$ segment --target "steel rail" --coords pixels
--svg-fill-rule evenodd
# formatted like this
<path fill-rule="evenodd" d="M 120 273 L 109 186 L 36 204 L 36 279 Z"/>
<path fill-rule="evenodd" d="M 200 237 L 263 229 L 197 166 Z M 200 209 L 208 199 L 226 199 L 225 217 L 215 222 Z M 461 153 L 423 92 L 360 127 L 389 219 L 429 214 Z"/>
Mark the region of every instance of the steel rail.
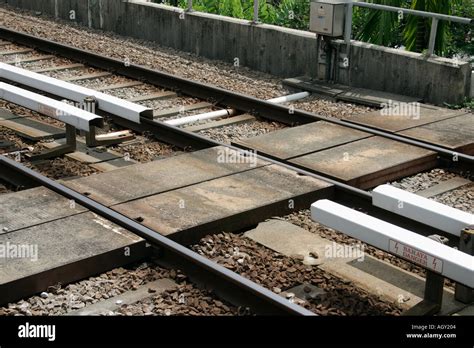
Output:
<path fill-rule="evenodd" d="M 184 266 L 185 272 L 193 274 L 197 278 L 204 278 L 208 281 L 213 281 L 213 290 L 219 294 L 225 294 L 231 292 L 230 296 L 236 301 L 250 307 L 250 309 L 262 314 L 299 315 L 313 315 L 315 314 L 296 304 L 290 302 L 284 298 L 261 286 L 227 269 L 162 235 L 158 232 L 146 227 L 131 219 L 61 184 L 38 173 L 7 157 L 0 155 L 0 165 L 28 177 L 43 186 L 77 203 L 108 220 L 138 235 L 158 247 L 162 257 L 172 261 L 175 265 L 177 260 L 180 267 Z M 201 275 L 196 274 L 197 270 L 207 274 Z"/>
<path fill-rule="evenodd" d="M 321 120 L 380 136 L 397 141 L 420 147 L 436 152 L 451 162 L 459 162 L 474 163 L 474 156 L 461 153 L 422 141 L 411 139 L 407 137 L 382 131 L 335 118 L 323 116 L 297 109 L 293 110 L 285 106 L 276 104 L 211 85 L 190 80 L 141 66 L 122 61 L 118 59 L 107 57 L 88 51 L 11 30 L 0 26 L 0 38 L 46 52 L 56 54 L 73 60 L 82 62 L 94 67 L 110 71 L 131 78 L 147 82 L 162 87 L 177 91 L 194 97 L 211 100 L 229 107 L 242 111 L 256 114 L 265 118 L 291 125 L 303 124 Z"/>

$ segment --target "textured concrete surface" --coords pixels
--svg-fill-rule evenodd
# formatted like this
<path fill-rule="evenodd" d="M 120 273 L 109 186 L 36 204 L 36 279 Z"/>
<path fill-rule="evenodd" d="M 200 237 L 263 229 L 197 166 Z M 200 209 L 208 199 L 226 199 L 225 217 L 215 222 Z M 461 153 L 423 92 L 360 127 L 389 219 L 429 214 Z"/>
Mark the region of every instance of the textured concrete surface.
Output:
<path fill-rule="evenodd" d="M 375 136 L 325 150 L 292 159 L 291 162 L 315 172 L 324 174 L 360 188 L 365 189 L 425 170 L 434 167 L 436 163 L 436 154 L 428 150 L 377 136 Z"/>
<path fill-rule="evenodd" d="M 0 235 L 0 245 L 5 246 L 9 251 L 5 256 L 0 258 L 0 303 L 5 303 L 46 290 L 48 286 L 55 285 L 59 283 L 64 284 L 97 274 L 119 266 L 133 262 L 147 256 L 149 252 L 143 239 L 104 219 L 90 212 L 86 212 Z M 21 254 L 13 254 L 14 250 L 21 250 L 20 246 L 25 251 Z"/>
<path fill-rule="evenodd" d="M 236 141 L 235 144 L 242 147 L 256 149 L 258 153 L 269 155 L 279 158 L 286 159 L 322 150 L 339 145 L 371 136 L 371 134 L 326 122 L 320 121 L 312 123 L 290 128 L 279 130 L 259 136 Z"/>
<path fill-rule="evenodd" d="M 304 176 L 300 176 L 295 172 L 276 165 L 271 165 L 205 182 L 122 204 L 113 206 L 112 208 L 171 238 L 184 243 L 195 241 L 200 237 L 208 233 L 218 233 L 222 231 L 233 231 L 250 226 L 272 216 L 286 214 L 299 209 L 308 207 L 316 199 L 333 195 L 333 186 L 322 181 Z"/>
<path fill-rule="evenodd" d="M 231 155 L 237 153 L 232 150 L 227 151 L 222 147 L 215 147 L 207 149 L 183 154 L 143 164 L 139 164 L 126 167 L 109 172 L 64 182 L 65 185 L 81 193 L 90 192 L 89 197 L 101 203 L 109 206 L 124 202 L 190 185 L 254 168 L 268 163 L 258 160 L 253 167 L 251 163 L 231 163 Z M 227 153 L 230 161 L 220 161 L 220 154 L 224 160 Z"/>
<path fill-rule="evenodd" d="M 0 195 L 0 234 L 9 233 L 24 228 L 44 223 L 80 213 L 87 210 L 78 204 L 71 204 L 71 201 L 56 193 L 44 187 L 31 188 L 32 189 L 9 193 Z"/>
<path fill-rule="evenodd" d="M 450 149 L 469 154 L 474 154 L 474 114 L 473 113 L 461 116 L 460 116 L 410 129 L 400 132 L 400 134 L 431 143 Z"/>
<path fill-rule="evenodd" d="M 462 115 L 467 113 L 466 111 L 449 109 L 423 104 L 420 105 L 419 109 L 413 104 L 405 106 L 397 104 L 384 110 L 378 110 L 362 114 L 356 115 L 346 120 L 348 121 L 364 125 L 391 132 L 396 132 L 423 125 Z M 406 107 L 406 110 L 400 109 Z"/>

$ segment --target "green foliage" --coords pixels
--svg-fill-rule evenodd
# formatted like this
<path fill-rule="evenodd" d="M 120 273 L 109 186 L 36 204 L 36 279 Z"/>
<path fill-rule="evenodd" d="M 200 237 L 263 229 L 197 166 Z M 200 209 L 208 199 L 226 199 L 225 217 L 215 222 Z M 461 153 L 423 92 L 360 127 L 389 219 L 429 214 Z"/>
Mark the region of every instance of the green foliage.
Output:
<path fill-rule="evenodd" d="M 458 104 L 452 104 L 444 103 L 444 105 L 451 109 L 461 109 L 466 108 L 464 109 L 469 109 L 472 111 L 474 111 L 474 99 L 470 98 L 465 98 L 463 102 Z"/>
<path fill-rule="evenodd" d="M 400 33 L 403 20 L 403 17 L 399 17 L 399 13 L 355 7 L 354 11 L 355 13 L 356 30 L 354 35 L 357 40 L 368 42 L 380 45 L 393 47 L 401 45 L 402 41 Z M 405 5 L 405 0 L 368 0 L 367 2 L 398 7 Z"/>
<path fill-rule="evenodd" d="M 446 55 L 450 56 L 457 55 L 466 55 L 471 57 L 471 62 L 474 62 L 474 31 L 469 26 L 456 23 L 454 23 L 450 26 L 450 30 L 446 50 Z M 470 0 L 464 0 L 460 1 L 456 1 L 453 5 L 453 15 L 468 18 L 474 18 L 474 1 Z"/>
<path fill-rule="evenodd" d="M 260 0 L 259 5 L 259 21 L 264 23 L 271 24 L 298 29 L 307 29 L 309 21 L 310 0 L 276 0 L 270 1 Z M 193 6 L 194 10 L 249 20 L 253 20 L 253 0 L 193 0 Z M 187 8 L 187 0 L 178 0 L 178 7 Z"/>
<path fill-rule="evenodd" d="M 404 40 L 407 49 L 411 51 L 417 51 L 419 52 L 428 46 L 432 20 L 429 18 L 425 18 L 417 16 L 409 15 L 404 31 Z M 417 10 L 452 15 L 452 5 L 458 2 L 458 0 L 413 0 L 411 8 Z M 440 55 L 444 55 L 446 52 L 447 42 L 449 34 L 449 24 L 445 21 L 439 21 L 435 46 L 435 52 Z"/>
<path fill-rule="evenodd" d="M 310 1 L 298 0 L 282 0 L 276 8 L 276 19 L 273 24 L 290 28 L 307 30 L 309 23 Z"/>

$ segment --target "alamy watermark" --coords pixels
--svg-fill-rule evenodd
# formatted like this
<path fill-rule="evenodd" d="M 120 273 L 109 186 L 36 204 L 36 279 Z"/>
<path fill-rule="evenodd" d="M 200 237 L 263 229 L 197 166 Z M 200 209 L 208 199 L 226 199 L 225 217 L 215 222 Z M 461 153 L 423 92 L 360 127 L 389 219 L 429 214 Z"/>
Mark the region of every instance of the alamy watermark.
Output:
<path fill-rule="evenodd" d="M 11 259 L 22 258 L 29 259 L 34 262 L 38 260 L 38 244 L 16 244 L 7 242 L 5 243 L 0 243 L 0 258 L 6 258 Z"/>
<path fill-rule="evenodd" d="M 420 119 L 420 103 L 416 102 L 409 103 L 390 100 L 389 99 L 388 103 L 382 103 L 380 112 L 382 116 L 400 116 L 415 119 Z"/>
<path fill-rule="evenodd" d="M 25 324 L 19 325 L 18 330 L 18 338 L 46 338 L 49 342 L 55 341 L 56 337 L 56 325 L 46 325 L 31 324 L 27 321 Z"/>
<path fill-rule="evenodd" d="M 325 244 L 325 258 L 355 258 L 358 262 L 363 262 L 365 258 L 365 250 L 364 252 L 365 247 L 362 243 L 355 243 L 350 245 L 344 244 L 339 244 L 335 242 L 330 243 L 332 244 Z"/>
<path fill-rule="evenodd" d="M 218 150 L 217 162 L 220 163 L 245 164 L 249 164 L 250 167 L 257 167 L 257 152 L 254 150 L 242 150 L 238 151 L 227 148 Z"/>
<path fill-rule="evenodd" d="M 79 102 L 72 101 L 65 99 L 64 99 L 60 101 L 64 103 L 80 109 L 90 113 L 95 114 L 96 112 L 96 104 L 95 100 L 91 96 L 90 98 L 90 102 L 87 98 L 83 101 Z M 62 110 L 56 108 L 55 112 L 55 116 L 60 117 L 70 116 L 70 114 Z"/>

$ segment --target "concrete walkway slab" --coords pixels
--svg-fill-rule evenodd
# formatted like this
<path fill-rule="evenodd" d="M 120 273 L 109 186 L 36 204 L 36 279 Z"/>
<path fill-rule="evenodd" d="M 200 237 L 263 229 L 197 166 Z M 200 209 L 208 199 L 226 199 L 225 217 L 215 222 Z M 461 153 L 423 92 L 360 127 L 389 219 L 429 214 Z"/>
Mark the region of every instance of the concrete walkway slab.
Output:
<path fill-rule="evenodd" d="M 300 176 L 295 172 L 279 166 L 271 165 L 205 182 L 161 194 L 119 205 L 113 206 L 114 209 L 169 237 L 182 243 L 193 243 L 206 234 L 224 231 L 235 231 L 255 224 L 266 218 L 277 215 L 287 214 L 299 209 L 306 208 L 316 199 L 333 195 L 333 186 L 322 181 L 308 177 Z"/>
<path fill-rule="evenodd" d="M 156 194 L 205 181 L 236 173 L 254 168 L 251 163 L 232 163 L 231 158 L 236 152 L 232 150 L 227 151 L 225 147 L 215 147 L 207 149 L 184 154 L 142 164 L 134 165 L 112 171 L 65 182 L 63 184 L 80 193 L 88 192 L 90 198 L 109 206 Z M 254 164 L 258 167 L 268 163 L 259 160 Z"/>
<path fill-rule="evenodd" d="M 418 195 L 428 198 L 434 197 L 438 195 L 443 194 L 450 191 L 458 189 L 466 185 L 469 185 L 473 183 L 471 180 L 466 179 L 462 177 L 455 177 L 439 183 L 426 189 L 415 192 Z"/>
<path fill-rule="evenodd" d="M 115 296 L 104 301 L 97 302 L 87 306 L 79 310 L 68 313 L 67 316 L 81 316 L 102 315 L 106 315 L 110 312 L 118 309 L 123 305 L 129 305 L 153 296 L 159 295 L 165 291 L 170 291 L 177 287 L 176 283 L 170 279 L 164 278 L 142 285 L 135 290 L 130 290 L 122 294 Z"/>
<path fill-rule="evenodd" d="M 71 204 L 71 201 L 60 195 L 44 187 L 39 187 L 17 192 L 8 193 L 0 195 L 0 235 L 6 233 L 10 233 L 17 230 L 44 223 L 85 212 L 85 208 L 77 204 Z"/>
<path fill-rule="evenodd" d="M 390 132 L 396 132 L 419 126 L 446 119 L 466 114 L 465 111 L 447 109 L 429 105 L 423 104 L 420 105 L 419 110 L 414 104 L 410 104 L 404 111 L 399 106 L 395 106 L 366 113 L 356 115 L 344 120 L 351 122 Z"/>
<path fill-rule="evenodd" d="M 119 266 L 133 262 L 149 255 L 150 249 L 146 247 L 145 241 L 141 238 L 110 222 L 90 212 L 76 215 L 30 227 L 10 233 L 0 235 L 0 246 L 4 246 L 8 252 L 0 258 L 0 304 L 4 304 L 44 290 L 48 287 L 59 283 L 64 284 L 97 274 Z M 12 254 L 12 250 L 19 250 L 20 246 L 26 250 L 21 258 Z"/>
<path fill-rule="evenodd" d="M 370 188 L 380 184 L 432 168 L 436 165 L 436 153 L 431 151 L 378 136 L 375 136 L 328 149 L 293 159 L 289 161 L 317 173 L 326 175 L 343 182 L 364 189 Z"/>
<path fill-rule="evenodd" d="M 371 136 L 371 134 L 330 123 L 322 121 L 311 123 L 299 126 L 280 130 L 256 137 L 239 140 L 234 142 L 233 144 L 240 147 L 248 149 L 256 149 L 258 153 L 281 159 L 287 159 L 311 153 Z"/>
<path fill-rule="evenodd" d="M 306 76 L 284 79 L 282 84 L 295 88 L 331 97 L 337 100 L 366 105 L 374 107 L 382 107 L 383 104 L 387 104 L 392 101 L 409 103 L 421 101 L 421 98 L 407 96 L 386 92 L 361 88 L 356 88 L 345 85 L 329 83 L 325 81 L 310 78 Z"/>
<path fill-rule="evenodd" d="M 424 279 L 412 273 L 405 271 L 386 262 L 366 254 L 361 244 L 345 245 L 328 240 L 292 224 L 286 221 L 276 220 L 270 220 L 259 224 L 256 228 L 245 233 L 245 236 L 264 246 L 289 257 L 302 256 L 307 256 L 311 253 L 319 255 L 317 267 L 344 280 L 349 280 L 356 286 L 393 303 L 397 303 L 404 309 L 410 308 L 422 300 L 424 289 Z M 442 313 L 449 313 L 465 306 L 453 300 L 453 291 L 445 289 L 445 300 L 443 304 Z"/>
<path fill-rule="evenodd" d="M 327 96 L 334 97 L 344 92 L 348 91 L 351 87 L 338 84 L 327 83 L 327 82 L 317 80 L 313 80 L 309 77 L 305 76 L 290 78 L 283 80 L 283 84 L 291 87 Z"/>
<path fill-rule="evenodd" d="M 391 102 L 403 102 L 405 103 L 420 102 L 421 98 L 406 96 L 392 93 L 373 90 L 362 88 L 351 88 L 351 89 L 336 96 L 336 100 L 341 100 L 343 101 L 366 105 L 374 107 L 382 107 L 383 105 L 387 105 Z"/>
<path fill-rule="evenodd" d="M 300 256 L 309 256 L 309 254 L 313 252 L 320 256 L 321 261 L 324 258 L 319 254 L 325 249 L 320 247 L 325 243 L 331 243 L 327 240 L 324 240 L 313 233 L 285 221 L 273 219 L 261 223 L 254 229 L 245 232 L 244 236 L 249 238 L 273 250 L 283 254 L 289 257 Z"/>
<path fill-rule="evenodd" d="M 474 114 L 471 113 L 466 115 L 460 116 L 414 128 L 400 132 L 400 134 L 416 139 L 435 144 L 452 150 L 471 155 L 474 154 Z"/>
<path fill-rule="evenodd" d="M 103 162 L 93 163 L 89 165 L 91 167 L 96 169 L 101 172 L 105 172 L 114 170 L 126 167 L 131 166 L 137 163 L 137 162 L 131 159 L 126 160 L 123 158 L 116 158 L 118 159 L 114 159 Z"/>

